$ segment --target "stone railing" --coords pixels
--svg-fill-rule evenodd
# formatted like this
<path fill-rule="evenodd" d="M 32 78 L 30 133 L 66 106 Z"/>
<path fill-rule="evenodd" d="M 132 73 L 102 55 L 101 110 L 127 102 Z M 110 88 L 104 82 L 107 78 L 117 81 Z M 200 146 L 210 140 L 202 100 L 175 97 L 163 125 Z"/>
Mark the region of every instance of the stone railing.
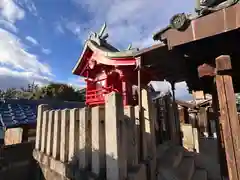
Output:
<path fill-rule="evenodd" d="M 142 93 L 143 119 L 143 136 L 140 136 L 140 131 L 139 112 L 138 107 L 127 106 L 123 108 L 122 101 L 122 97 L 116 93 L 112 93 L 107 96 L 105 106 L 99 106 L 91 108 L 80 108 L 60 110 L 53 110 L 47 105 L 39 105 L 38 110 L 35 151 L 33 153 L 34 158 L 38 161 L 45 179 L 59 179 L 60 177 L 66 179 L 75 179 L 87 177 L 112 180 L 139 179 L 153 179 L 156 175 L 156 152 L 154 118 L 153 114 L 154 109 L 147 93 L 144 89 Z M 140 162 L 140 153 L 143 158 Z"/>

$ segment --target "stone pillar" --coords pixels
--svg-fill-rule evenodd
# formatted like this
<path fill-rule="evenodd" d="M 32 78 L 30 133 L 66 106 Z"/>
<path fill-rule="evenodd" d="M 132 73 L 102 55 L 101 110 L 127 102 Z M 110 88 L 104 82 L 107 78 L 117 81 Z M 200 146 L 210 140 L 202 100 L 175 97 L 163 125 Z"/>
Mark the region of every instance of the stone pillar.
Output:
<path fill-rule="evenodd" d="M 44 111 L 43 114 L 42 124 L 41 131 L 41 146 L 40 150 L 42 153 L 46 153 L 47 137 L 48 123 L 49 115 L 49 111 L 47 110 L 48 111 Z"/>
<path fill-rule="evenodd" d="M 128 151 L 127 156 L 128 154 L 127 161 L 128 167 L 133 167 L 133 166 L 138 164 L 139 151 L 138 146 L 137 135 L 138 137 L 136 121 L 135 116 L 135 111 L 134 107 L 130 106 L 125 106 L 124 109 L 125 120 L 127 125 L 127 153 Z"/>
<path fill-rule="evenodd" d="M 61 112 L 60 110 L 56 110 L 54 113 L 54 123 L 53 138 L 54 136 L 53 141 L 53 153 L 52 155 L 54 159 L 59 159 L 60 157 L 60 148 L 61 132 L 60 134 L 61 130 Z"/>
<path fill-rule="evenodd" d="M 79 113 L 80 113 L 79 132 L 80 136 L 79 137 L 79 168 L 82 169 L 89 169 L 90 171 L 91 163 L 91 151 L 92 153 L 91 146 L 91 112 L 89 108 L 82 108 Z"/>
<path fill-rule="evenodd" d="M 106 132 L 106 168 L 107 170 L 106 179 L 111 180 L 123 180 L 127 178 L 127 153 L 126 148 L 127 150 L 126 143 L 126 133 L 124 121 L 124 115 L 122 97 L 117 93 L 114 92 L 108 95 L 107 96 L 105 102 L 106 102 L 105 106 L 106 112 L 105 126 Z"/>
<path fill-rule="evenodd" d="M 65 162 L 69 161 L 68 160 L 69 146 L 69 127 L 70 115 L 70 111 L 69 109 L 65 109 L 61 111 L 62 115 L 60 116 L 62 116 L 61 123 L 61 132 L 60 149 L 60 161 Z"/>
<path fill-rule="evenodd" d="M 36 150 L 40 150 L 41 143 L 42 127 L 43 117 L 43 113 L 44 111 L 49 109 L 49 106 L 45 104 L 41 105 L 38 106 L 37 116 L 37 120 L 36 133 L 35 148 Z"/>
<path fill-rule="evenodd" d="M 97 106 L 92 108 L 92 152 L 92 172 L 93 172 L 99 176 L 104 177 L 105 177 L 105 173 L 104 169 L 106 168 L 105 157 L 105 111 L 104 107 Z"/>
<path fill-rule="evenodd" d="M 79 109 L 78 109 L 75 108 L 70 110 L 70 115 L 69 132 L 69 154 L 68 159 L 70 162 L 75 163 L 77 159 L 77 155 L 76 154 L 78 149 L 79 141 Z"/>
<path fill-rule="evenodd" d="M 50 111 L 49 112 L 48 116 L 48 120 L 47 124 L 48 123 L 47 135 L 46 139 L 47 137 L 47 141 L 46 154 L 49 156 L 51 156 L 53 151 L 53 133 L 54 123 L 53 125 L 54 119 L 54 111 L 52 110 Z"/>

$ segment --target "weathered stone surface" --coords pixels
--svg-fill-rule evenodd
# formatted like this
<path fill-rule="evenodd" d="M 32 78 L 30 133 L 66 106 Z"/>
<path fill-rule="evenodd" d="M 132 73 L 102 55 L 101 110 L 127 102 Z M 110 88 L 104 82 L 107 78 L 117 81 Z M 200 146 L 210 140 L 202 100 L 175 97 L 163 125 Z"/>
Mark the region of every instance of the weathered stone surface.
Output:
<path fill-rule="evenodd" d="M 79 145 L 78 154 L 79 168 L 82 169 L 88 168 L 91 164 L 91 119 L 91 112 L 89 108 L 82 108 L 79 112 L 80 119 L 79 126 Z"/>
<path fill-rule="evenodd" d="M 69 148 L 69 125 L 70 115 L 70 111 L 69 109 L 65 109 L 61 111 L 62 115 L 61 124 L 61 132 L 60 149 L 60 160 L 63 162 L 67 162 L 68 158 Z"/>
<path fill-rule="evenodd" d="M 22 143 L 23 133 L 23 129 L 21 128 L 9 128 L 11 129 L 7 129 L 5 132 L 4 141 L 5 145 L 9 145 L 14 144 Z"/>
<path fill-rule="evenodd" d="M 92 136 L 92 172 L 98 175 L 105 173 L 100 171 L 106 168 L 105 157 L 105 115 L 105 111 L 104 107 L 97 106 L 97 107 L 92 108 L 92 130 L 91 128 Z"/>
<path fill-rule="evenodd" d="M 76 109 L 70 109 L 70 115 L 69 132 L 69 154 L 68 159 L 71 163 L 71 161 L 75 161 L 77 158 L 76 154 L 78 149 L 79 141 L 79 109 L 74 108 Z"/>
<path fill-rule="evenodd" d="M 139 151 L 137 141 L 137 128 L 135 116 L 135 111 L 134 107 L 130 106 L 125 106 L 124 109 L 124 114 L 126 123 L 127 133 L 127 150 L 128 154 L 127 161 L 128 167 L 133 166 L 138 164 L 138 159 Z"/>
<path fill-rule="evenodd" d="M 41 138 L 40 136 L 41 141 L 41 145 L 40 150 L 42 152 L 46 152 L 46 145 L 47 141 L 46 141 L 48 126 L 49 111 L 44 111 L 43 114 L 42 122 L 41 131 Z"/>
<path fill-rule="evenodd" d="M 42 126 L 43 120 L 42 122 L 43 118 L 43 112 L 48 109 L 49 109 L 49 106 L 45 104 L 40 105 L 38 106 L 37 117 L 36 135 L 35 148 L 36 149 L 40 150 L 41 142 Z"/>
<path fill-rule="evenodd" d="M 52 154 L 53 158 L 58 159 L 60 158 L 60 146 L 61 132 L 60 134 L 61 130 L 61 112 L 60 110 L 56 110 L 54 114 L 54 123 L 53 138 L 54 136 L 53 141 L 53 152 Z"/>
<path fill-rule="evenodd" d="M 48 127 L 47 131 L 47 135 L 46 140 L 47 138 L 46 147 L 46 154 L 48 155 L 52 155 L 53 149 L 53 142 L 54 136 L 53 138 L 53 133 L 54 123 L 53 125 L 54 119 L 54 111 L 52 110 L 50 111 L 49 112 L 48 116 L 48 120 L 47 124 L 48 123 L 47 127 Z"/>
<path fill-rule="evenodd" d="M 128 175 L 128 180 L 145 180 L 149 179 L 147 177 L 146 170 L 146 166 L 143 164 L 139 164 L 141 165 L 138 165 L 135 167 L 134 168 Z"/>
<path fill-rule="evenodd" d="M 187 150 L 193 151 L 194 147 L 194 142 L 193 133 L 193 129 L 191 125 L 187 124 L 181 124 L 181 129 L 183 133 L 183 144 L 184 148 L 189 149 Z"/>
<path fill-rule="evenodd" d="M 108 180 L 118 180 L 125 179 L 127 176 L 127 159 L 126 154 L 127 156 L 126 147 L 126 134 L 124 120 L 124 114 L 122 100 L 120 94 L 116 93 L 110 93 L 106 98 L 106 105 L 105 103 L 106 113 L 105 125 L 106 133 L 106 159 L 107 175 L 106 175 Z"/>

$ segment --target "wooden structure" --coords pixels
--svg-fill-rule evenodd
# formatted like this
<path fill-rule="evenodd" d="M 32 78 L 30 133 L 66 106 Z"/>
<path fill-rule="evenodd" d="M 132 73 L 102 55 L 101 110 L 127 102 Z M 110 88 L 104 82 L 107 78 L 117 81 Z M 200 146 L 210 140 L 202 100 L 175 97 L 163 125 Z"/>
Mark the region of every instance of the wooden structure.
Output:
<path fill-rule="evenodd" d="M 161 43 L 150 48 L 146 48 L 141 50 L 137 49 L 133 49 L 130 47 L 126 50 L 121 51 L 110 45 L 107 41 L 108 34 L 105 34 L 106 25 L 105 24 L 99 34 L 95 33 L 91 34 L 89 38 L 86 42 L 82 53 L 76 65 L 73 70 L 73 74 L 84 77 L 87 83 L 86 92 L 86 105 L 91 106 L 100 105 L 105 103 L 104 99 L 105 95 L 114 92 L 120 93 L 123 97 L 123 101 L 124 105 L 134 105 L 138 104 L 138 97 L 136 93 L 133 89 L 133 85 L 138 85 L 139 89 L 145 88 L 151 80 L 162 80 L 163 76 L 161 76 L 162 72 L 152 68 L 150 69 L 145 65 L 151 61 L 157 59 L 165 59 L 161 57 L 163 53 L 158 51 L 160 47 L 165 51 L 168 49 Z M 170 74 L 179 70 L 178 68 L 171 69 L 174 67 L 170 66 L 163 72 L 168 74 L 167 78 L 171 83 L 176 82 Z M 168 64 L 166 62 L 160 62 L 159 66 Z M 141 68 L 141 63 L 145 66 Z"/>
<path fill-rule="evenodd" d="M 175 54 L 176 58 L 171 60 L 171 64 L 175 64 L 175 62 L 180 62 L 185 65 L 184 71 L 185 73 L 181 75 L 175 73 L 175 76 L 181 76 L 186 81 L 190 90 L 202 90 L 206 93 L 211 93 L 213 97 L 213 106 L 216 119 L 218 119 L 218 129 L 219 147 L 222 175 L 227 176 L 224 166 L 225 155 L 223 153 L 225 150 L 229 178 L 232 180 L 240 180 L 240 168 L 239 164 L 240 160 L 239 148 L 240 140 L 240 125 L 237 116 L 236 103 L 234 94 L 240 91 L 239 61 L 240 55 L 238 48 L 239 47 L 240 33 L 239 29 L 240 27 L 240 4 L 234 4 L 234 5 L 224 8 L 210 14 L 193 19 L 188 22 L 184 29 L 174 29 L 169 27 L 155 34 L 153 39 L 162 41 L 169 51 L 164 54 Z"/>
<path fill-rule="evenodd" d="M 96 105 L 100 105 L 105 103 L 104 96 L 111 92 L 119 92 L 123 97 L 124 105 L 130 105 L 134 104 L 134 100 L 132 94 L 132 86 L 133 82 L 136 78 L 136 71 L 134 74 L 134 70 L 136 62 L 135 58 L 133 57 L 135 52 L 138 50 L 134 49 L 130 49 L 123 52 L 119 52 L 119 50 L 107 43 L 106 39 L 108 36 L 105 32 L 106 25 L 104 24 L 103 28 L 99 34 L 93 33 L 90 37 L 86 42 L 82 53 L 72 73 L 80 76 L 85 77 L 87 83 L 86 92 L 86 105 L 92 106 Z"/>

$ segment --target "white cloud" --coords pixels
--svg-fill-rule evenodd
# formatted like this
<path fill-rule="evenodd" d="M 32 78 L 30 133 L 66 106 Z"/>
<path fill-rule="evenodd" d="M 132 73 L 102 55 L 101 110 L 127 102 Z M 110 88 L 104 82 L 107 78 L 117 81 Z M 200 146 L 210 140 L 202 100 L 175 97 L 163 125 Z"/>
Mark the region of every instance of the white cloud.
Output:
<path fill-rule="evenodd" d="M 176 88 L 175 94 L 176 92 L 176 98 L 183 100 L 190 100 L 192 99 L 192 95 L 189 94 L 188 88 L 186 82 L 184 81 L 185 82 L 180 82 L 175 84 L 175 90 Z"/>
<path fill-rule="evenodd" d="M 189 94 L 187 85 L 185 81 L 184 82 L 180 82 L 175 84 L 175 95 L 176 99 L 185 100 L 191 100 L 192 98 L 193 97 Z M 155 91 L 166 92 L 171 91 L 172 93 L 172 87 L 170 83 L 166 81 L 151 81 L 151 85 L 152 85 Z"/>
<path fill-rule="evenodd" d="M 0 40 L 1 38 L 0 45 L 0 64 L 10 66 L 15 69 L 27 71 L 28 72 L 32 72 L 38 74 L 52 75 L 51 70 L 49 66 L 39 61 L 39 57 L 35 55 L 28 52 L 25 48 L 25 46 L 18 37 L 0 28 Z"/>
<path fill-rule="evenodd" d="M 27 46 L 15 35 L 12 33 L 16 33 L 19 31 L 15 25 L 16 21 L 24 19 L 26 10 L 37 17 L 37 10 L 34 4 L 31 0 L 0 0 L 0 56 L 0 88 L 2 89 L 11 88 L 9 87 L 18 88 L 23 87 L 30 83 L 34 82 L 41 85 L 51 82 L 50 81 L 53 76 L 50 67 L 46 64 L 40 61 L 38 56 L 27 51 Z M 26 39 L 34 45 L 39 45 L 38 41 L 31 36 L 27 36 Z"/>
<path fill-rule="evenodd" d="M 64 34 L 65 32 L 63 27 L 61 23 L 62 22 L 56 22 L 55 24 L 55 28 L 56 32 L 61 33 L 59 34 Z"/>
<path fill-rule="evenodd" d="M 16 2 L 24 8 L 28 10 L 28 13 L 29 11 L 32 15 L 37 16 L 38 16 L 37 8 L 36 7 L 33 1 L 31 0 L 15 0 Z"/>
<path fill-rule="evenodd" d="M 12 0 L 1 0 L 0 3 L 0 11 L 1 9 L 0 13 L 1 17 L 8 21 L 13 22 L 11 23 L 15 23 L 18 20 L 20 20 L 24 18 L 25 14 L 24 10 L 20 7 Z"/>
<path fill-rule="evenodd" d="M 33 44 L 34 45 L 39 45 L 39 42 L 37 40 L 30 36 L 27 36 L 26 39 L 27 40 Z"/>
<path fill-rule="evenodd" d="M 36 84 L 43 85 L 49 83 L 51 80 L 46 76 L 41 76 L 36 74 L 32 72 L 24 71 L 18 71 L 10 69 L 6 67 L 0 67 L 0 89 L 15 88 L 25 87 L 30 83 L 35 82 Z"/>
<path fill-rule="evenodd" d="M 54 24 L 56 32 L 62 34 L 66 33 L 64 32 L 69 32 L 76 36 L 76 37 L 80 39 L 82 37 L 83 37 L 85 32 L 82 30 L 85 29 L 81 27 L 84 25 L 77 23 L 79 22 L 69 20 L 69 19 L 61 17 L 61 19 L 59 21 Z"/>
<path fill-rule="evenodd" d="M 75 76 L 77 77 L 70 78 L 68 79 L 67 84 L 68 84 L 74 87 L 75 88 L 81 88 L 86 87 L 86 83 L 83 77 Z"/>
<path fill-rule="evenodd" d="M 17 33 L 18 31 L 17 27 L 12 23 L 3 19 L 0 19 L 0 25 L 4 27 L 2 28 L 4 28 L 12 32 Z"/>
<path fill-rule="evenodd" d="M 66 19 L 66 29 L 72 32 L 72 33 L 78 37 L 81 36 L 81 28 L 80 24 L 76 23 L 78 22 L 71 21 L 67 21 Z"/>
<path fill-rule="evenodd" d="M 154 42 L 150 40 L 150 36 L 155 32 L 168 25 L 170 18 L 175 14 L 181 12 L 185 12 L 187 13 L 194 10 L 194 1 L 190 0 L 185 0 L 184 3 L 177 0 L 170 0 L 166 1 L 152 0 L 144 1 L 146 0 L 104 0 L 100 1 L 92 0 L 72 0 L 77 6 L 80 10 L 87 14 L 90 20 L 86 21 L 72 20 L 77 23 L 80 28 L 81 36 L 83 42 L 87 37 L 88 32 L 84 32 L 86 28 L 94 31 L 99 30 L 102 24 L 106 21 L 108 28 L 109 36 L 110 34 L 109 41 L 115 45 L 121 48 L 125 48 L 131 43 L 141 46 L 145 47 L 150 45 Z M 79 35 L 73 32 L 74 34 Z"/>
<path fill-rule="evenodd" d="M 89 28 L 92 31 L 98 31 L 103 23 L 106 22 L 107 24 L 107 32 L 109 33 L 109 37 L 108 41 L 113 45 L 121 49 L 126 49 L 129 44 L 133 44 L 133 47 L 143 48 L 148 47 L 156 43 L 152 39 L 152 34 L 167 26 L 171 17 L 177 13 L 185 12 L 186 13 L 193 12 L 194 10 L 195 1 L 191 0 L 187 0 L 183 1 L 175 0 L 162 1 L 156 0 L 103 0 L 99 1 L 95 0 L 72 0 L 80 10 L 84 12 L 88 16 L 90 20 L 86 21 L 76 20 L 71 20 L 80 27 L 80 36 L 82 41 L 85 41 L 89 32 Z M 187 87 L 185 82 L 176 84 L 176 97 L 180 99 L 187 99 L 191 98 L 188 92 Z M 170 85 L 165 83 L 165 86 L 162 88 L 168 89 Z M 79 38 L 79 34 L 73 31 L 72 32 Z M 70 23 L 69 19 L 65 24 Z"/>
<path fill-rule="evenodd" d="M 50 49 L 42 48 L 42 52 L 47 55 L 51 54 L 51 50 Z"/>

